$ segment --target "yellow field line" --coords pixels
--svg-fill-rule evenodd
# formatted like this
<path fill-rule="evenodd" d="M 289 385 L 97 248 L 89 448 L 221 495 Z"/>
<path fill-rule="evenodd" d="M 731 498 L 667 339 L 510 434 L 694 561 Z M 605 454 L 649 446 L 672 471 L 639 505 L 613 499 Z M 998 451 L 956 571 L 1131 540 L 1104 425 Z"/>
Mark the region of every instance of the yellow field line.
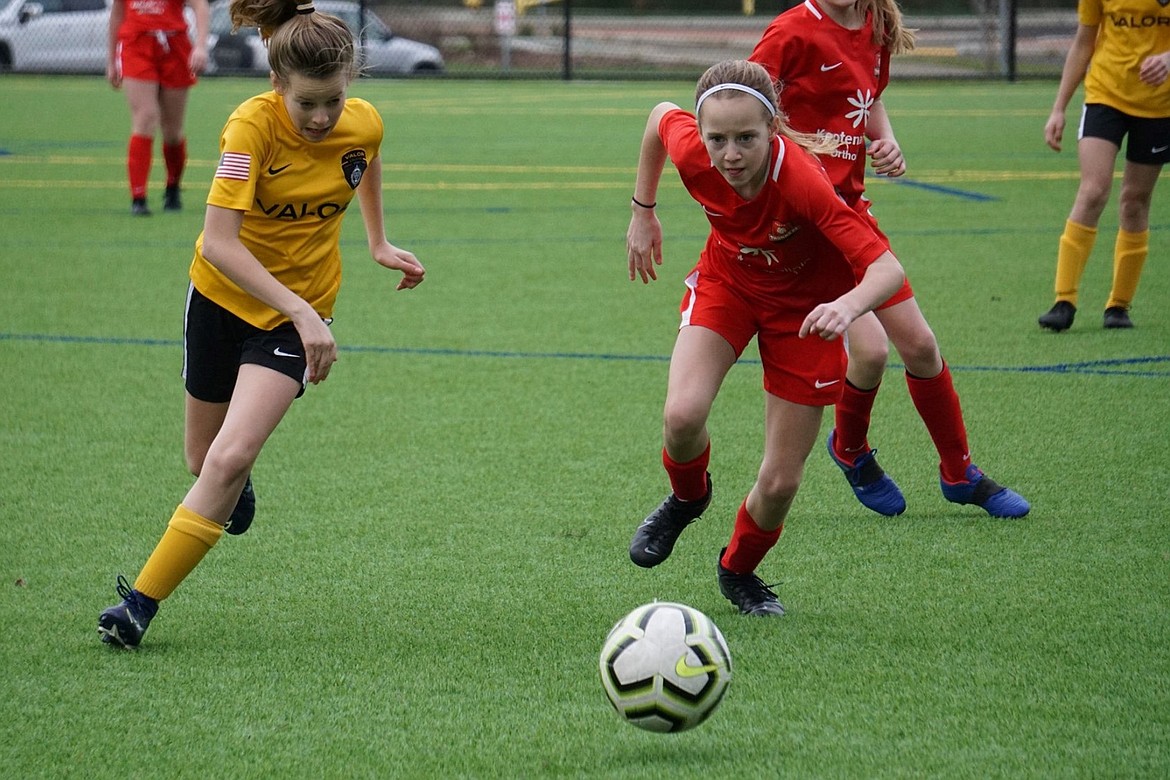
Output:
<path fill-rule="evenodd" d="M 596 190 L 629 188 L 630 180 L 618 182 L 549 181 L 545 182 L 496 182 L 492 183 L 472 182 L 384 182 L 383 191 L 446 191 L 450 190 L 469 191 L 546 190 Z M 5 182 L 6 188 L 15 189 L 49 190 L 54 189 L 125 189 L 126 184 L 112 179 L 108 181 L 76 180 L 9 180 Z M 206 187 L 191 187 L 191 191 L 206 191 Z"/>
<path fill-rule="evenodd" d="M 633 175 L 634 170 L 628 167 L 612 166 L 571 166 L 420 164 L 384 163 L 382 171 L 396 173 L 425 172 L 516 174 Z M 43 156 L 16 156 L 0 157 L 0 165 L 12 166 L 21 165 L 41 166 L 48 165 L 67 165 L 71 166 L 92 165 L 124 166 L 125 162 L 123 156 L 111 156 L 107 157 L 47 155 Z M 214 168 L 218 164 L 217 160 L 189 159 L 188 168 Z"/>

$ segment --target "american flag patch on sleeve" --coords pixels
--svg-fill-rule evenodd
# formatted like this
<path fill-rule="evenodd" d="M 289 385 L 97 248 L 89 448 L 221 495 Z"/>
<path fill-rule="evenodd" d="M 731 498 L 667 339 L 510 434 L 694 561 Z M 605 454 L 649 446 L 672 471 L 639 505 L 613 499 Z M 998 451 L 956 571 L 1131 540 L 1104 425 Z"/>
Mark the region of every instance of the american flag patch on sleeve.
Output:
<path fill-rule="evenodd" d="M 251 156 L 245 153 L 224 152 L 221 157 L 214 178 L 247 181 L 249 177 Z"/>

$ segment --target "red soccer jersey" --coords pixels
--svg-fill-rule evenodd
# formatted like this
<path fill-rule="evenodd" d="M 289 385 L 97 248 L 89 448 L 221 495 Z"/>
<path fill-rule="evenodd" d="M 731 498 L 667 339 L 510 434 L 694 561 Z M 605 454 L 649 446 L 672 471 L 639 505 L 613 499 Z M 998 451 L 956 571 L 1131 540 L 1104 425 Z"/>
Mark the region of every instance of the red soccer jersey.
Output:
<path fill-rule="evenodd" d="M 801 4 L 777 16 L 768 27 L 749 59 L 762 65 L 781 84 L 780 103 L 793 128 L 799 131 L 827 135 L 844 143 L 832 156 L 824 155 L 823 162 L 833 183 L 849 203 L 855 203 L 864 191 L 865 157 L 865 137 L 870 108 L 889 83 L 889 51 L 873 43 L 872 15 L 867 16 L 866 23 L 858 30 L 846 29 L 823 13 L 814 0 L 806 0 Z"/>
<path fill-rule="evenodd" d="M 128 38 L 143 32 L 165 32 L 184 31 L 188 28 L 184 13 L 185 0 L 124 0 L 125 16 L 119 28 L 119 35 Z"/>
<path fill-rule="evenodd" d="M 698 132 L 694 115 L 682 110 L 667 111 L 659 124 L 659 135 L 688 192 L 702 207 L 712 228 L 701 260 L 728 267 L 760 270 L 752 279 L 771 290 L 792 295 L 791 305 L 804 316 L 810 308 L 846 293 L 869 265 L 889 248 L 888 242 L 873 231 L 867 222 L 838 196 L 818 160 L 799 145 L 782 136 L 772 142 L 764 188 L 752 201 L 743 200 L 713 164 Z"/>

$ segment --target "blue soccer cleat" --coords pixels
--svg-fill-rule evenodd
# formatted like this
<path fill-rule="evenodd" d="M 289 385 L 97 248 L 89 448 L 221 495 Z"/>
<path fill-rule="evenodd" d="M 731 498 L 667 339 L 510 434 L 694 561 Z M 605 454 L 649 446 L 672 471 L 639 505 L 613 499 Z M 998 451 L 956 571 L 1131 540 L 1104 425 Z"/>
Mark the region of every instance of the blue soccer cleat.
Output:
<path fill-rule="evenodd" d="M 842 471 L 850 484 L 856 497 L 866 507 L 884 516 L 894 516 L 902 514 L 906 508 L 904 496 L 892 478 L 883 471 L 876 461 L 876 449 L 872 449 L 858 458 L 852 466 L 839 459 L 834 451 L 835 429 L 829 435 L 827 442 L 828 451 L 833 460 Z"/>
<path fill-rule="evenodd" d="M 940 484 L 944 497 L 952 503 L 976 505 L 983 508 L 991 517 L 1006 518 L 1018 518 L 1026 516 L 1030 510 L 1030 504 L 1021 496 L 1010 489 L 1003 487 L 987 476 L 976 466 L 972 464 L 967 468 L 965 481 L 956 484 L 948 483 L 940 478 Z"/>

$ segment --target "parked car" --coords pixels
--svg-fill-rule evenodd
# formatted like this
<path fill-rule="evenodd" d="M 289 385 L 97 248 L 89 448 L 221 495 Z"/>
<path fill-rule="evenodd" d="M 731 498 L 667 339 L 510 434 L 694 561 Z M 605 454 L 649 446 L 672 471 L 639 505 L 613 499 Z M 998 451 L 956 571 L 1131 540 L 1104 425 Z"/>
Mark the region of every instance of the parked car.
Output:
<path fill-rule="evenodd" d="M 86 73 L 104 73 L 107 59 L 108 39 L 109 0 L 0 0 L 0 71 L 48 71 Z"/>
<path fill-rule="evenodd" d="M 441 72 L 445 66 L 440 50 L 431 45 L 397 36 L 371 9 L 366 7 L 364 17 L 360 15 L 361 6 L 352 0 L 315 0 L 316 11 L 336 16 L 346 23 L 357 39 L 364 27 L 364 44 L 360 50 L 360 61 L 364 72 L 375 74 L 420 74 Z M 211 4 L 210 35 L 210 70 L 221 74 L 246 72 L 269 73 L 267 50 L 255 28 L 241 28 L 232 34 L 228 0 L 217 0 Z"/>

